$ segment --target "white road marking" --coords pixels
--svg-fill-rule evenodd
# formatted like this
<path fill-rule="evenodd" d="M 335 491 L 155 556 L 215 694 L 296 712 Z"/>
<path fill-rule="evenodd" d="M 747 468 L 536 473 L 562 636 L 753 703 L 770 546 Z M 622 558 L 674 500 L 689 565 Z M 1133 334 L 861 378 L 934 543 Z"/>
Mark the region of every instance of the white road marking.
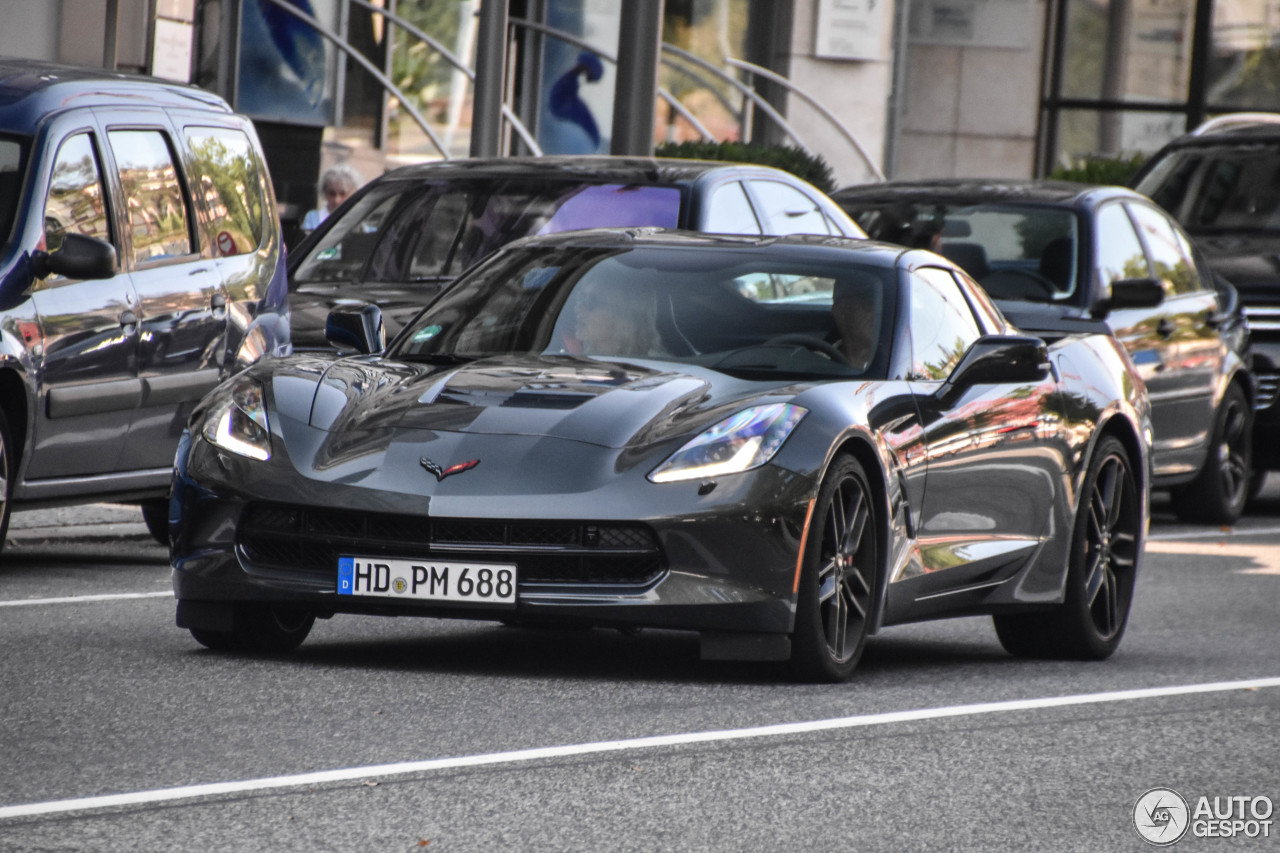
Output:
<path fill-rule="evenodd" d="M 1163 541 L 1157 542 L 1147 541 L 1145 550 L 1149 553 L 1202 556 L 1211 557 L 1228 557 L 1251 560 L 1253 566 L 1234 570 L 1236 574 L 1269 575 L 1280 576 L 1280 549 L 1271 543 L 1239 544 L 1222 541 L 1215 543 L 1176 541 Z"/>
<path fill-rule="evenodd" d="M 297 787 L 463 768 L 497 765 L 614 752 L 800 734 L 935 719 L 1222 692 L 1280 687 L 1280 677 L 987 703 L 894 712 L 728 730 L 665 735 L 448 758 L 377 765 L 248 780 L 197 785 L 156 790 L 0 807 L 0 819 L 151 804 L 160 802 Z"/>
<path fill-rule="evenodd" d="M 1246 527 L 1221 527 L 1178 533 L 1148 535 L 1147 542 L 1198 539 L 1224 539 L 1231 537 L 1271 535 L 1280 534 L 1280 526 L 1254 528 Z"/>
<path fill-rule="evenodd" d="M 55 598 L 15 600 L 0 600 L 0 607 L 10 607 L 78 603 L 109 601 L 166 597 L 173 598 L 174 594 L 171 590 L 160 592 L 104 594 L 96 595 L 74 596 Z"/>

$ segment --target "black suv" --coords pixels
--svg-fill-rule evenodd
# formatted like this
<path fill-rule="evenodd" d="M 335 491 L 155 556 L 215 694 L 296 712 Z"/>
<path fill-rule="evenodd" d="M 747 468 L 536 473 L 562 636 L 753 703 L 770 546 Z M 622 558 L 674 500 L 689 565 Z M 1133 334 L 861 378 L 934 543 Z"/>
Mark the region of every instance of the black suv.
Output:
<path fill-rule="evenodd" d="M 0 544 L 13 506 L 103 501 L 140 503 L 153 534 L 165 536 L 168 489 L 177 442 L 193 404 L 225 377 L 266 354 L 288 354 L 290 343 L 284 256 L 271 185 L 253 125 L 214 94 L 152 78 L 0 58 Z"/>
<path fill-rule="evenodd" d="M 1134 180 L 1135 187 L 1170 212 L 1196 240 L 1212 269 L 1236 287 L 1250 325 L 1257 392 L 1251 495 L 1259 491 L 1267 471 L 1280 469 L 1280 406 L 1276 405 L 1280 382 L 1280 114 L 1242 113 L 1220 116 L 1166 145 L 1150 159 Z"/>

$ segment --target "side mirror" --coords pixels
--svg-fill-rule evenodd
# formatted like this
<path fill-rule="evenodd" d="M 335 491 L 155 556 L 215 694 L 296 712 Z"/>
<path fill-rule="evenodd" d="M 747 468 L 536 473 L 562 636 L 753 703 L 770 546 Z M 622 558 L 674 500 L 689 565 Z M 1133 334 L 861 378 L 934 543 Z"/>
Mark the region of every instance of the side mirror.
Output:
<path fill-rule="evenodd" d="M 65 233 L 61 246 L 54 252 L 37 251 L 32 253 L 31 260 L 33 274 L 38 278 L 44 278 L 52 273 L 75 279 L 104 279 L 114 277 L 117 267 L 117 255 L 114 246 L 100 239 L 76 233 Z"/>
<path fill-rule="evenodd" d="M 381 309 L 371 304 L 359 304 L 335 307 L 327 316 L 325 331 L 326 341 L 341 350 L 353 351 L 363 354 L 378 354 L 384 351 L 386 346 L 385 330 Z"/>
<path fill-rule="evenodd" d="M 977 340 L 966 352 L 938 394 L 944 398 L 956 390 L 979 384 L 1021 383 L 1039 382 L 1046 376 L 1049 368 L 1046 343 L 1038 337 L 1014 335 L 988 335 Z"/>
<path fill-rule="evenodd" d="M 1119 279 L 1111 284 L 1111 295 L 1096 308 L 1093 313 L 1096 318 L 1101 319 L 1113 310 L 1131 308 L 1151 308 L 1159 306 L 1164 300 L 1164 288 L 1161 282 L 1153 278 Z"/>

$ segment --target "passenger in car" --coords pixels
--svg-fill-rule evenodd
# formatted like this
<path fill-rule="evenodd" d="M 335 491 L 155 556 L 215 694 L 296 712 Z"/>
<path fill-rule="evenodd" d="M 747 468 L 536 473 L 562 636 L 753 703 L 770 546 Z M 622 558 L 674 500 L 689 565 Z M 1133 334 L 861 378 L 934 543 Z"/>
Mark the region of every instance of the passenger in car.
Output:
<path fill-rule="evenodd" d="M 665 354 L 656 325 L 656 306 L 654 294 L 646 287 L 633 285 L 613 287 L 595 285 L 574 294 L 562 315 L 572 319 L 571 330 L 563 336 L 563 349 L 570 354 L 635 356 L 642 357 Z"/>

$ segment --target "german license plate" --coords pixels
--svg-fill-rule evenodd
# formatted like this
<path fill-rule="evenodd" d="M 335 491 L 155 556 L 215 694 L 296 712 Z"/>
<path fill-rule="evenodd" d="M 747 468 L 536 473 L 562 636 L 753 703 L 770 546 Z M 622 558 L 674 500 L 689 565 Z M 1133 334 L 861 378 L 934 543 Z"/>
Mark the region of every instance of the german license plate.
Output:
<path fill-rule="evenodd" d="M 337 590 L 339 595 L 368 596 L 506 606 L 514 606 L 516 602 L 517 568 L 514 564 L 503 564 L 450 562 L 341 556 L 339 560 Z"/>

